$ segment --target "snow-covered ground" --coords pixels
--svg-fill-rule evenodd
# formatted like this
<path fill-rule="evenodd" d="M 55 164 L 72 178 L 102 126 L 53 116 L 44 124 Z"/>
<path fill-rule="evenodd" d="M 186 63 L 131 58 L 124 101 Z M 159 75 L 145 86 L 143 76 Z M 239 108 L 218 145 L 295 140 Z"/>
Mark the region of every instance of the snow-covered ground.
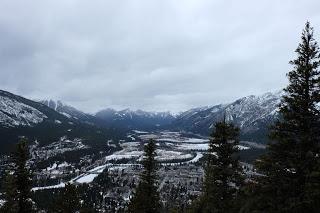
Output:
<path fill-rule="evenodd" d="M 135 141 L 135 138 L 131 135 L 127 135 L 127 137 L 133 141 Z"/>
<path fill-rule="evenodd" d="M 184 159 L 192 158 L 193 155 L 189 153 L 187 153 L 176 151 L 171 151 L 158 149 L 156 152 L 157 152 L 156 160 L 162 161 L 166 161 L 170 160 L 179 159 L 179 160 Z"/>
<path fill-rule="evenodd" d="M 176 145 L 177 149 L 184 150 L 202 150 L 204 151 L 208 149 L 209 145 L 208 143 L 199 144 L 195 144 L 183 143 L 184 144 L 180 144 Z"/>
<path fill-rule="evenodd" d="M 238 149 L 240 150 L 244 150 L 251 149 L 249 147 L 241 145 L 237 145 Z"/>
<path fill-rule="evenodd" d="M 179 143 L 183 142 L 183 140 L 176 138 L 158 138 L 157 141 L 171 142 L 175 143 Z"/>
<path fill-rule="evenodd" d="M 132 131 L 138 134 L 147 134 L 149 132 L 144 131 L 134 130 Z"/>
<path fill-rule="evenodd" d="M 208 143 L 209 141 L 209 139 L 205 139 L 195 138 L 188 138 L 182 142 L 191 143 Z"/>
<path fill-rule="evenodd" d="M 64 162 L 60 164 L 55 163 L 51 166 L 48 167 L 44 170 L 49 171 L 51 171 L 56 169 L 57 168 L 61 168 L 70 166 L 71 165 L 66 162 Z"/>
<path fill-rule="evenodd" d="M 179 138 L 173 138 L 167 137 L 165 138 L 156 138 L 157 141 L 173 142 L 176 143 L 208 143 L 209 141 L 208 139 L 192 138 L 187 138 L 183 137 Z M 147 136 L 151 137 L 151 135 L 144 135 L 144 138 L 149 137 Z"/>
<path fill-rule="evenodd" d="M 143 151 L 140 147 L 140 143 L 138 142 L 126 142 L 120 144 L 123 149 L 114 153 L 111 155 L 105 157 L 105 159 L 106 161 L 124 159 L 138 158 L 143 155 Z"/>
<path fill-rule="evenodd" d="M 99 166 L 92 169 L 87 172 L 92 173 L 99 173 L 103 172 L 103 171 L 107 166 L 111 166 L 113 164 L 104 164 L 106 165 Z"/>
<path fill-rule="evenodd" d="M 205 144 L 182 144 L 176 145 L 177 148 L 183 150 L 204 150 L 202 151 L 208 150 L 209 146 L 209 144 L 207 143 Z M 237 145 L 238 149 L 241 150 L 245 150 L 250 149 L 249 147 L 241 145 Z"/>
<path fill-rule="evenodd" d="M 36 187 L 32 188 L 32 191 L 42 190 L 49 189 L 60 188 L 64 188 L 65 187 L 65 183 L 60 183 L 60 184 L 48 186 L 42 187 Z"/>
<path fill-rule="evenodd" d="M 108 169 L 109 171 L 116 170 L 121 170 L 126 168 L 132 164 L 127 164 L 125 165 L 119 165 L 111 167 Z"/>
<path fill-rule="evenodd" d="M 122 143 L 121 146 L 124 149 L 110 155 L 105 158 L 106 161 L 123 159 L 129 159 L 133 158 L 141 160 L 143 155 L 143 146 L 138 142 L 125 142 L 127 143 Z M 182 151 L 170 150 L 166 150 L 159 148 L 157 150 L 157 155 L 156 159 L 161 161 L 166 160 L 183 159 L 187 159 L 192 157 L 192 154 Z"/>
<path fill-rule="evenodd" d="M 109 169 L 107 170 L 120 170 L 128 167 L 135 164 L 114 164 L 109 163 L 99 166 L 96 167 L 90 170 L 85 174 L 80 175 L 77 177 L 71 180 L 71 182 L 74 182 L 80 184 L 86 183 L 90 183 L 100 174 L 107 168 Z"/>
<path fill-rule="evenodd" d="M 179 132 L 170 132 L 150 133 L 139 131 L 134 131 L 139 133 L 139 135 L 133 134 L 128 135 L 130 139 L 134 138 L 137 140 L 129 142 L 121 141 L 120 144 L 122 150 L 112 153 L 114 154 L 109 155 L 104 158 L 105 164 L 91 168 L 69 181 L 69 183 L 82 184 L 91 182 L 101 173 L 107 168 L 110 170 L 120 170 L 132 166 L 141 166 L 140 162 L 143 158 L 143 148 L 147 138 L 155 138 L 157 143 L 157 153 L 156 160 L 160 161 L 162 165 L 173 166 L 198 162 L 203 157 L 203 153 L 209 148 L 209 140 L 200 138 L 188 137 L 181 136 Z M 109 162 L 112 160 L 118 160 L 121 159 L 132 159 L 137 161 L 125 164 L 114 164 Z M 65 183 L 61 183 L 56 185 L 43 187 L 36 187 L 32 190 L 37 190 L 55 188 L 61 188 L 65 186 Z M 66 162 L 61 164 L 55 164 L 47 168 L 49 171 L 62 166 L 68 166 Z M 238 145 L 239 150 L 245 150 L 250 148 L 243 145 Z M 182 162 L 177 163 L 173 160 L 178 160 Z"/>
<path fill-rule="evenodd" d="M 198 151 L 196 157 L 189 161 L 187 162 L 190 163 L 194 163 L 198 161 L 199 161 L 199 159 L 203 157 L 203 154 L 199 152 Z"/>
<path fill-rule="evenodd" d="M 127 168 L 128 166 L 135 165 L 139 165 L 137 164 L 117 164 L 113 165 L 113 164 L 108 163 L 100 166 L 98 166 L 74 178 L 67 182 L 54 185 L 42 187 L 36 187 L 32 188 L 32 191 L 42 190 L 49 189 L 60 188 L 64 188 L 66 184 L 67 183 L 71 183 L 71 184 L 75 183 L 76 184 L 91 183 L 98 175 L 104 171 L 107 166 L 108 168 L 108 170 L 119 170 Z"/>
<path fill-rule="evenodd" d="M 1 200 L 0 198 L 0 207 L 4 205 L 5 201 L 6 200 Z"/>
<path fill-rule="evenodd" d="M 182 133 L 178 132 L 164 131 L 161 132 L 153 133 L 144 132 L 144 134 L 138 134 L 137 137 L 144 141 L 151 139 L 158 140 L 156 141 L 163 142 L 182 143 L 205 143 L 209 142 L 209 139 L 205 138 L 185 137 Z"/>
<path fill-rule="evenodd" d="M 111 155 L 105 157 L 105 160 L 109 161 L 111 160 L 128 159 L 134 158 L 138 158 L 143 155 L 143 151 L 130 151 L 122 150 L 120 151 L 115 153 Z"/>
<path fill-rule="evenodd" d="M 93 181 L 96 176 L 97 178 L 98 174 L 87 174 L 89 175 L 85 175 L 81 177 L 80 178 L 75 180 L 75 182 L 82 184 L 83 183 L 89 183 Z"/>

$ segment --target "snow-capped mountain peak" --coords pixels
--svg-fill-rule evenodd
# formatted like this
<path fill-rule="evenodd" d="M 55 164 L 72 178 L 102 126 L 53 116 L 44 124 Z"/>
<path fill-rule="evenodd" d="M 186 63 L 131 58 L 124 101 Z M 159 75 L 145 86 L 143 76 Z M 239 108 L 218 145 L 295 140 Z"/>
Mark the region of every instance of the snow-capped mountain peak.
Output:
<path fill-rule="evenodd" d="M 105 121 L 108 126 L 112 126 L 130 128 L 150 129 L 161 126 L 169 125 L 176 117 L 169 112 L 151 112 L 140 110 L 134 110 L 127 108 L 127 109 L 116 111 L 118 110 L 108 109 L 102 110 L 96 113 L 95 116 L 100 119 Z"/>
<path fill-rule="evenodd" d="M 77 120 L 82 117 L 86 117 L 89 116 L 89 115 L 67 104 L 66 104 L 59 100 L 55 100 L 50 99 L 46 100 L 43 100 L 37 101 L 51 108 L 60 113 L 68 118 L 76 119 Z"/>
<path fill-rule="evenodd" d="M 281 91 L 274 92 L 269 92 L 258 96 L 254 95 L 246 96 L 228 104 L 222 104 L 209 107 L 201 107 L 189 110 L 181 114 L 173 123 L 173 125 L 183 130 L 205 134 L 209 134 L 216 122 L 221 121 L 225 117 L 227 121 L 234 123 L 237 126 L 241 128 L 242 134 L 255 134 L 260 131 L 266 131 L 267 127 L 278 117 L 278 108 L 283 92 Z"/>

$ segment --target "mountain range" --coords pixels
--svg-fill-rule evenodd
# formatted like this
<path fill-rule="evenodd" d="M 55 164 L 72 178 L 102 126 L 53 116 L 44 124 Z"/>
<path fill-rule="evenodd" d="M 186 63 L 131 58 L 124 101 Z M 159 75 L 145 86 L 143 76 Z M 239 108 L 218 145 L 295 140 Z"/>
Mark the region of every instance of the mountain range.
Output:
<path fill-rule="evenodd" d="M 25 136 L 29 137 L 33 140 L 37 140 L 45 144 L 49 143 L 63 136 L 91 138 L 100 134 L 101 139 L 101 134 L 106 138 L 112 138 L 113 134 L 120 135 L 118 134 L 132 130 L 143 130 L 150 131 L 164 129 L 191 132 L 201 134 L 207 136 L 213 128 L 215 122 L 225 119 L 241 128 L 241 139 L 256 142 L 265 143 L 268 128 L 278 116 L 277 109 L 281 98 L 282 92 L 267 93 L 259 96 L 253 95 L 241 98 L 231 103 L 191 109 L 174 116 L 169 112 L 149 112 L 141 110 L 116 110 L 108 108 L 100 111 L 93 115 L 81 111 L 60 101 L 47 100 L 33 101 L 5 91 L 0 90 L 0 135 L 4 144 L 11 144 L 21 136 Z"/>
<path fill-rule="evenodd" d="M 134 110 L 126 109 L 118 111 L 113 109 L 107 108 L 109 109 L 102 110 L 96 113 L 94 116 L 105 121 L 105 125 L 110 126 L 121 128 L 131 129 L 152 130 L 164 128 L 168 126 L 175 120 L 175 116 L 169 112 L 149 112 L 141 110 Z"/>
<path fill-rule="evenodd" d="M 49 107 L 59 113 L 74 121 L 78 121 L 92 125 L 102 126 L 103 127 L 116 128 L 128 130 L 136 129 L 149 130 L 153 130 L 164 127 L 169 125 L 176 117 L 169 112 L 149 112 L 141 110 L 134 110 L 128 109 L 120 110 L 116 110 L 109 108 L 99 111 L 93 115 L 83 112 L 69 105 L 65 104 L 60 101 L 48 100 L 41 100 L 37 101 Z"/>
<path fill-rule="evenodd" d="M 229 122 L 231 122 L 241 129 L 241 139 L 246 140 L 264 143 L 267 143 L 267 135 L 268 129 L 278 116 L 278 106 L 280 103 L 282 91 L 278 91 L 273 93 L 269 92 L 259 96 L 255 96 L 253 95 L 241 98 L 229 104 L 222 104 L 209 107 L 202 107 L 189 110 L 181 114 L 173 121 L 172 126 L 182 130 L 208 135 L 211 131 L 215 123 L 224 119 Z"/>
<path fill-rule="evenodd" d="M 104 122 L 95 116 L 87 113 L 85 113 L 69 105 L 65 104 L 61 101 L 55 101 L 50 99 L 48 100 L 42 100 L 36 101 L 45 105 L 59 113 L 63 115 L 69 119 L 73 121 L 78 121 L 91 125 L 103 126 L 103 124 Z"/>
<path fill-rule="evenodd" d="M 74 108 L 62 105 L 53 107 L 52 103 L 48 105 L 21 97 L 6 91 L 0 90 L 0 140 L 1 148 L 0 153 L 11 151 L 21 137 L 25 137 L 29 139 L 29 141 L 36 141 L 41 145 L 47 145 L 60 140 L 63 136 L 69 139 L 81 138 L 86 145 L 90 145 L 90 147 L 98 147 L 105 146 L 107 140 L 120 138 L 122 134 L 121 131 L 96 125 L 94 122 L 99 123 L 98 119 L 85 113 L 82 113 Z"/>

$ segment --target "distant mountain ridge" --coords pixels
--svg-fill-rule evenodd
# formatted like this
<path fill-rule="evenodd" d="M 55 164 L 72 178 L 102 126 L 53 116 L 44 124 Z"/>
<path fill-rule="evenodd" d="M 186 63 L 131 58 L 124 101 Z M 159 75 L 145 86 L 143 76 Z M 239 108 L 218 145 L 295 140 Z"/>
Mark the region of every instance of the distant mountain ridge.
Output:
<path fill-rule="evenodd" d="M 112 130 L 107 128 L 103 128 L 94 124 L 87 122 L 92 118 L 96 120 L 94 116 L 90 117 L 83 113 L 61 103 L 52 108 L 44 104 L 24 98 L 6 91 L 0 90 L 0 144 L 1 148 L 0 153 L 4 152 L 8 152 L 12 150 L 15 143 L 22 137 L 28 138 L 30 142 L 38 141 L 40 145 L 46 145 L 60 140 L 61 137 L 71 138 L 69 139 L 79 138 L 83 140 L 86 145 L 93 146 L 98 146 L 105 145 L 105 141 L 112 138 L 114 136 L 120 137 L 122 133 L 117 130 Z M 68 112 L 70 116 L 69 116 L 62 112 Z M 77 119 L 74 117 L 76 116 L 80 117 Z"/>
<path fill-rule="evenodd" d="M 136 129 L 149 130 L 166 127 L 166 126 L 170 125 L 172 121 L 176 118 L 174 115 L 169 112 L 149 112 L 141 110 L 134 110 L 126 109 L 117 111 L 113 109 L 107 108 L 96 113 L 95 116 L 100 119 L 105 121 L 106 126 L 112 126 L 125 128 L 130 129 Z"/>
<path fill-rule="evenodd" d="M 69 119 L 85 123 L 92 125 L 96 125 L 101 126 L 103 125 L 103 121 L 93 115 L 86 113 L 83 112 L 71 106 L 66 104 L 59 100 L 57 101 L 50 99 L 48 100 L 41 100 L 37 101 L 47 106 L 63 115 Z"/>
<path fill-rule="evenodd" d="M 223 120 L 225 115 L 226 121 L 232 122 L 241 129 L 241 133 L 242 139 L 262 142 L 266 142 L 266 137 L 269 126 L 277 119 L 278 115 L 277 109 L 281 99 L 282 91 L 278 91 L 273 93 L 269 92 L 259 96 L 251 95 L 237 100 L 228 104 L 222 104 L 210 107 L 195 108 L 187 111 L 181 114 L 173 121 L 172 126 L 178 129 L 206 135 L 210 134 L 214 124 L 219 121 Z"/>
<path fill-rule="evenodd" d="M 61 102 L 47 101 L 41 101 L 46 105 L 66 116 L 70 118 L 91 123 L 97 123 L 97 118 L 103 126 L 127 129 L 153 130 L 160 129 L 173 129 L 192 132 L 206 135 L 210 134 L 215 122 L 220 121 L 225 117 L 227 121 L 232 122 L 241 129 L 243 139 L 265 141 L 266 139 L 266 133 L 269 127 L 274 121 L 278 115 L 277 111 L 283 91 L 277 91 L 275 92 L 270 92 L 260 95 L 252 95 L 241 98 L 233 102 L 227 104 L 223 104 L 194 108 L 176 115 L 169 112 L 149 112 L 141 110 L 130 110 L 132 109 L 117 110 L 109 108 L 102 110 L 93 115 L 86 114 L 70 106 L 66 105 Z"/>
<path fill-rule="evenodd" d="M 84 134 L 85 129 L 91 129 L 85 134 L 94 134 L 102 128 L 129 130 L 142 130 L 151 131 L 164 129 L 191 132 L 209 136 L 215 122 L 221 121 L 225 115 L 226 121 L 230 121 L 241 128 L 241 139 L 251 141 L 265 143 L 268 127 L 277 119 L 278 115 L 277 109 L 281 98 L 282 92 L 265 93 L 265 94 L 258 96 L 253 95 L 241 98 L 228 104 L 221 104 L 213 106 L 202 107 L 191 109 L 175 116 L 169 112 L 149 112 L 141 110 L 116 110 L 108 108 L 100 111 L 93 115 L 88 114 L 81 111 L 60 101 L 44 100 L 36 102 L 8 92 L 0 90 L 0 135 L 5 137 L 7 141 L 22 135 L 28 135 L 36 139 L 41 135 L 42 140 L 47 140 L 46 144 L 53 140 L 47 138 L 56 138 L 63 135 L 71 135 L 74 137 Z M 79 133 L 67 132 L 71 129 L 77 129 Z"/>

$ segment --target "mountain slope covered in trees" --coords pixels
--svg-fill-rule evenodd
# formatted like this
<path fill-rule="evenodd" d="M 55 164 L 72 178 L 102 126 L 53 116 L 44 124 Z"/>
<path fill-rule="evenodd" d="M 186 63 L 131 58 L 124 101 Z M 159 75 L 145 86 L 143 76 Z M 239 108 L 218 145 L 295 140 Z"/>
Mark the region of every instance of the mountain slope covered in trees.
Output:
<path fill-rule="evenodd" d="M 14 94 L 0 90 L 0 124 L 1 146 L 2 147 L 1 152 L 9 152 L 19 140 L 19 138 L 24 137 L 28 138 L 30 142 L 36 141 L 41 145 L 46 145 L 60 140 L 61 137 L 66 137 L 70 139 L 78 138 L 83 139 L 85 144 L 95 145 L 105 143 L 106 140 L 120 136 L 122 133 L 118 130 L 99 127 L 97 125 L 93 125 L 79 119 L 70 118 L 63 114 L 58 112 L 44 104 L 30 100 Z"/>

